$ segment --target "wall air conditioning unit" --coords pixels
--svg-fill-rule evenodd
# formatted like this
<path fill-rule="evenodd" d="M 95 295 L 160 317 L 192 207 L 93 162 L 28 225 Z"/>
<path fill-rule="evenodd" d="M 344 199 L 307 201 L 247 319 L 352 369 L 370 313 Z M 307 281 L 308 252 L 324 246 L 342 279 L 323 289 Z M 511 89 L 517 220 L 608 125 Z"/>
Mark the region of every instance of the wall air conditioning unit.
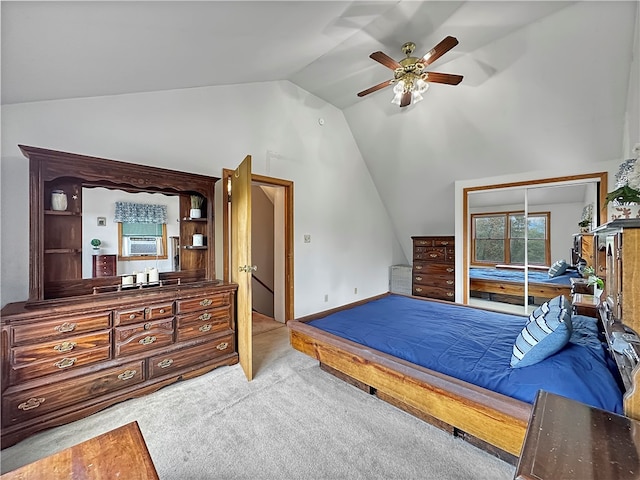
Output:
<path fill-rule="evenodd" d="M 128 256 L 157 256 L 162 255 L 162 243 L 160 237 L 141 237 L 131 236 L 129 237 L 125 237 L 125 248 Z"/>

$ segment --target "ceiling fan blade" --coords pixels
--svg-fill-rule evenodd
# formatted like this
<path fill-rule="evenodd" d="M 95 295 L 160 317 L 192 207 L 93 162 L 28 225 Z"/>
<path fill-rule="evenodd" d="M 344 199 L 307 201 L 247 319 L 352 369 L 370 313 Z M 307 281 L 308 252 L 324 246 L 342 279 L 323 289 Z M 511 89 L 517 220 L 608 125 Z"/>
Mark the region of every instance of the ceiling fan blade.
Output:
<path fill-rule="evenodd" d="M 425 66 L 429 65 L 446 53 L 458 44 L 458 40 L 454 37 L 448 36 L 438 44 L 432 49 L 423 56 L 424 61 L 423 62 Z"/>
<path fill-rule="evenodd" d="M 365 90 L 358 93 L 357 96 L 362 97 L 369 94 L 381 89 L 385 87 L 390 85 L 394 81 L 391 79 L 371 87 Z"/>
<path fill-rule="evenodd" d="M 400 104 L 400 107 L 405 107 L 409 105 L 411 103 L 412 95 L 410 91 L 403 93 Z"/>
<path fill-rule="evenodd" d="M 428 81 L 426 82 L 440 83 L 452 85 L 458 85 L 462 80 L 464 76 L 454 74 L 450 74 L 434 72 L 425 72 L 422 76 L 423 80 Z"/>
<path fill-rule="evenodd" d="M 369 57 L 394 71 L 397 68 L 402 67 L 399 63 L 387 55 L 380 51 L 378 51 L 371 54 Z"/>

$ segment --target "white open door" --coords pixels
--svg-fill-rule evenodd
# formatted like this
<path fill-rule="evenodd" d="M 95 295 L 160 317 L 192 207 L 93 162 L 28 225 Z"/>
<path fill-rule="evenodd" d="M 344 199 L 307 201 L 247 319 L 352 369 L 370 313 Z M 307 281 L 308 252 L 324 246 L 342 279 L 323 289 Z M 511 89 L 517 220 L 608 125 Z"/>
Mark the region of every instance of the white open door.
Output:
<path fill-rule="evenodd" d="M 249 382 L 253 377 L 252 328 L 252 303 L 251 280 L 253 268 L 251 261 L 251 156 L 247 156 L 234 172 L 231 179 L 231 280 L 238 284 L 236 313 L 239 361 Z"/>

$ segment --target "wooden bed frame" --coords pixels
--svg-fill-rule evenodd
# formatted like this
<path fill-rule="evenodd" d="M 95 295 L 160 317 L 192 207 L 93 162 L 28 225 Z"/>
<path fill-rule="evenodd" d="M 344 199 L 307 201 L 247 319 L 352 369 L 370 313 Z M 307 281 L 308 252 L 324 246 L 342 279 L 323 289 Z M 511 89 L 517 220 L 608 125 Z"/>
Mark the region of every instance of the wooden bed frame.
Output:
<path fill-rule="evenodd" d="M 480 279 L 470 278 L 470 291 L 474 291 L 515 296 L 524 297 L 524 284 L 519 282 L 500 280 Z M 528 296 L 541 297 L 541 298 L 550 299 L 560 295 L 565 295 L 569 299 L 571 292 L 571 285 L 551 284 L 529 282 Z"/>
<path fill-rule="evenodd" d="M 308 325 L 309 321 L 389 295 L 384 294 L 369 299 L 288 322 L 291 347 L 318 360 L 324 369 L 345 375 L 382 399 L 454 434 L 465 437 L 469 435 L 481 441 L 475 444 L 481 446 L 485 443 L 498 449 L 491 452 L 512 463 L 519 456 L 529 421 L 532 405 L 414 364 L 328 333 Z M 637 394 L 632 402 L 629 397 L 633 392 L 633 388 L 625 397 L 625 412 L 632 418 L 640 419 L 639 399 Z M 633 372 L 638 375 L 640 363 Z"/>

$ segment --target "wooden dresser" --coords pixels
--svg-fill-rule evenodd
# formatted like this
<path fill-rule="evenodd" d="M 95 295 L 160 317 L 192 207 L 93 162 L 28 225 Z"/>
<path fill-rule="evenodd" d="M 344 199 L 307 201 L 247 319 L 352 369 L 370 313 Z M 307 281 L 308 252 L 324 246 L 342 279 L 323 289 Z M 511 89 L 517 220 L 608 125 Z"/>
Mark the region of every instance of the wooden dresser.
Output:
<path fill-rule="evenodd" d="M 219 366 L 237 363 L 234 304 L 237 285 L 212 281 L 104 293 L 28 304 L 21 302 L 9 304 L 2 309 L 1 328 L 2 354 L 2 449 L 40 430 L 79 419 L 115 403 L 152 392 L 168 384 L 202 374 Z"/>
<path fill-rule="evenodd" d="M 453 236 L 413 236 L 413 256 L 412 291 L 413 295 L 451 301 L 455 301 L 455 245 Z"/>
<path fill-rule="evenodd" d="M 92 266 L 93 264 L 92 273 L 92 277 L 111 277 L 117 275 L 117 263 L 116 259 L 117 257 L 114 253 L 109 255 L 92 255 Z"/>

